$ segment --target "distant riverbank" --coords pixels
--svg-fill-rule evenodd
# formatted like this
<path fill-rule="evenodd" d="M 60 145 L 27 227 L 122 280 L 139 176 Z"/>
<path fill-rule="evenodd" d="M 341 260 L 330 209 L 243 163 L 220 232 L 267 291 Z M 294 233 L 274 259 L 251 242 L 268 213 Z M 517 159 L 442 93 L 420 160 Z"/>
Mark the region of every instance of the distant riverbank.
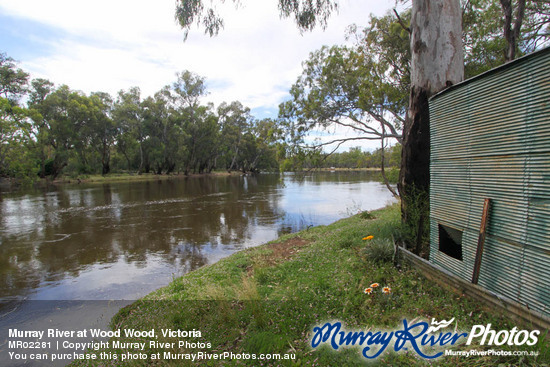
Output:
<path fill-rule="evenodd" d="M 62 176 L 54 181 L 52 183 L 106 183 L 126 181 L 132 182 L 154 180 L 167 180 L 188 177 L 221 176 L 241 176 L 245 174 L 240 171 L 232 171 L 230 172 L 223 170 L 206 173 L 200 173 L 185 175 L 181 173 L 179 174 L 161 174 L 145 173 L 141 174 L 133 173 L 114 173 L 106 175 L 85 175 L 77 177 Z M 380 168 L 318 168 L 316 169 L 308 170 L 301 172 L 284 172 L 281 174 L 304 174 L 314 172 L 379 172 Z"/>
<path fill-rule="evenodd" d="M 0 189 L 7 191 L 30 185 L 37 185 L 41 187 L 50 185 L 69 184 L 96 183 L 142 182 L 145 181 L 160 181 L 177 179 L 186 177 L 191 178 L 195 177 L 214 176 L 241 176 L 245 174 L 240 171 L 233 171 L 229 172 L 220 170 L 207 173 L 193 174 L 185 175 L 181 173 L 171 174 L 161 174 L 145 173 L 141 174 L 133 173 L 113 173 L 105 175 L 96 174 L 92 175 L 68 176 L 63 175 L 53 181 L 48 178 L 35 181 L 22 181 L 12 178 L 0 178 Z M 283 174 L 307 174 L 313 172 L 380 172 L 380 168 L 319 168 L 315 169 L 297 172 L 283 172 Z M 392 176 L 398 177 L 393 173 L 393 169 L 389 169 L 390 183 L 396 183 L 396 179 Z"/>
<path fill-rule="evenodd" d="M 63 176 L 52 182 L 56 184 L 65 183 L 103 183 L 126 182 L 137 182 L 141 181 L 164 180 L 176 179 L 186 177 L 218 176 L 242 175 L 242 172 L 235 171 L 231 172 L 223 171 L 216 171 L 211 173 L 193 174 L 186 175 L 182 174 L 161 174 L 145 173 L 141 174 L 133 173 L 116 173 L 105 175 L 88 175 L 74 178 Z"/>

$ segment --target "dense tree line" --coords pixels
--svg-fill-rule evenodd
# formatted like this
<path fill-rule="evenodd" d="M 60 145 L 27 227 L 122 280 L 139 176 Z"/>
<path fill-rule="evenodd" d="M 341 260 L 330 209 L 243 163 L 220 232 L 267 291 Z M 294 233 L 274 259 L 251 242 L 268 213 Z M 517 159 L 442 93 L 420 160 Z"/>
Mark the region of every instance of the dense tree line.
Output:
<path fill-rule="evenodd" d="M 401 155 L 401 145 L 397 144 L 387 149 L 382 150 L 381 148 L 371 151 L 364 151 L 359 147 L 351 147 L 348 151 L 328 153 L 318 150 L 314 152 L 305 152 L 288 157 L 280 162 L 281 170 L 288 171 L 294 171 L 307 170 L 319 168 L 330 169 L 339 169 L 343 168 L 350 169 L 364 169 L 373 168 L 377 169 L 381 168 L 382 162 L 382 155 L 384 155 L 384 167 L 399 170 Z"/>
<path fill-rule="evenodd" d="M 371 16 L 367 28 L 351 27 L 349 36 L 356 39 L 355 45 L 325 47 L 312 53 L 304 65 L 304 71 L 290 91 L 291 99 L 281 104 L 279 120 L 257 120 L 250 114 L 250 110 L 238 102 L 224 103 L 217 107 L 200 103 L 201 97 L 206 93 L 204 79 L 188 71 L 177 74 L 177 80 L 151 96 L 143 98 L 138 87 L 121 91 L 114 97 L 102 92 L 87 94 L 40 79 L 29 81 L 29 75 L 17 67 L 12 59 L 2 54 L 0 61 L 0 175 L 14 177 L 56 177 L 61 173 L 108 173 L 113 171 L 169 173 L 182 172 L 186 174 L 207 172 L 218 169 L 250 171 L 282 169 L 294 170 L 317 166 L 351 166 L 357 166 L 357 159 L 351 157 L 360 152 L 356 150 L 327 157 L 321 149 L 328 143 L 317 143 L 308 155 L 304 149 L 306 135 L 313 129 L 333 129 L 334 125 L 353 129 L 361 135 L 357 139 L 381 140 L 379 159 L 389 153 L 384 151 L 385 141 L 390 138 L 402 143 L 411 87 L 411 57 L 412 11 L 406 11 L 401 14 L 391 13 L 381 17 Z M 464 46 L 465 76 L 472 76 L 535 49 L 549 40 L 550 4 L 547 0 L 535 0 L 526 3 L 522 0 L 471 0 L 462 2 L 462 42 Z M 319 8 L 281 7 L 282 14 L 309 14 L 310 18 L 298 17 L 297 22 L 305 29 L 311 28 L 319 15 L 322 24 L 333 9 L 331 0 L 317 4 Z M 195 12 L 183 7 L 176 14 L 185 29 L 197 19 L 214 35 L 219 29 L 210 28 L 210 18 L 185 18 Z M 359 165 L 375 165 L 374 152 Z M 332 141 L 339 145 L 350 138 Z M 303 4 L 299 1 L 287 4 Z"/>
<path fill-rule="evenodd" d="M 130 172 L 166 174 L 181 172 L 185 174 L 210 172 L 214 169 L 237 170 L 248 172 L 278 169 L 277 150 L 281 140 L 281 133 L 275 121 L 270 119 L 256 120 L 250 113 L 250 109 L 237 102 L 223 103 L 216 108 L 211 104 L 203 105 L 200 101 L 206 92 L 204 79 L 188 71 L 177 74 L 177 79 L 172 85 L 166 86 L 152 96 L 143 98 L 138 87 L 120 91 L 115 98 L 101 91 L 87 95 L 65 85 L 57 86 L 45 79 L 29 80 L 29 74 L 19 68 L 13 59 L 4 54 L 0 55 L 0 176 L 21 178 L 48 177 L 54 179 L 62 173 L 75 174 L 109 173 L 113 170 Z"/>
<path fill-rule="evenodd" d="M 174 174 L 208 173 L 215 169 L 220 170 L 249 172 L 285 170 L 289 171 L 320 167 L 357 168 L 380 167 L 381 151 L 362 152 L 360 148 L 353 148 L 348 152 L 327 154 L 320 150 L 314 156 L 296 148 L 284 137 L 280 121 L 269 119 L 258 120 L 252 116 L 250 110 L 239 102 L 223 103 L 216 108 L 211 104 L 203 105 L 200 101 L 206 92 L 204 79 L 188 71 L 176 74 L 176 82 L 163 88 L 152 96 L 142 97 L 139 87 L 122 90 L 115 97 L 103 92 L 85 94 L 66 85 L 56 86 L 50 80 L 30 78 L 29 74 L 19 68 L 13 59 L 0 53 L 0 177 L 13 177 L 21 179 L 56 178 L 62 173 L 73 176 L 115 172 Z M 386 152 L 386 165 L 398 164 L 395 152 Z"/>

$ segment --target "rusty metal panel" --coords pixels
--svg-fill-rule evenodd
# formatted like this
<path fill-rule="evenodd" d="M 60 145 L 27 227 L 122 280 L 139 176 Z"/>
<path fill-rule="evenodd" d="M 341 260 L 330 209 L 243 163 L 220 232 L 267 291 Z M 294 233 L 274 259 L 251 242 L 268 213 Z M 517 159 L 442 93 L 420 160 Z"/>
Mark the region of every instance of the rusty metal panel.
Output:
<path fill-rule="evenodd" d="M 492 203 L 478 285 L 500 294 L 505 295 L 538 311 L 550 315 L 550 47 L 452 87 L 430 99 L 431 159 L 430 217 L 431 243 L 430 260 L 467 280 L 471 280 L 484 198 L 490 198 Z M 443 225 L 462 231 L 462 261 L 439 251 L 438 225 Z"/>

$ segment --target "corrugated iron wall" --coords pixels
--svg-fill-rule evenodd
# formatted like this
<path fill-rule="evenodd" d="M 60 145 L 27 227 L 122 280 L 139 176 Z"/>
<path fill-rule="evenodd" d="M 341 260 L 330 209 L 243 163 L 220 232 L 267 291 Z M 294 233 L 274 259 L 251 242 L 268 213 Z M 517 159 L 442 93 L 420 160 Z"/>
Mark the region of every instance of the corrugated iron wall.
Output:
<path fill-rule="evenodd" d="M 546 315 L 550 315 L 550 47 L 448 89 L 430 100 L 431 158 L 430 215 L 431 243 L 430 260 L 464 279 L 471 280 L 476 252 L 484 199 L 489 197 L 492 201 L 479 280 L 480 285 L 496 293 L 502 294 Z M 439 251 L 438 224 L 462 231 L 462 262 Z"/>

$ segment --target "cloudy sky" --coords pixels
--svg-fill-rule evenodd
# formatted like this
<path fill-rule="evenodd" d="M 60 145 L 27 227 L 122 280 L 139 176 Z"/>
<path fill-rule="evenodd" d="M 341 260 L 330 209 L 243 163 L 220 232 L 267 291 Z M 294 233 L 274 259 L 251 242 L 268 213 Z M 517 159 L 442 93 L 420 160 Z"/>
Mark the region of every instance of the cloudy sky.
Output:
<path fill-rule="evenodd" d="M 327 29 L 300 34 L 292 19 L 280 20 L 276 0 L 255 0 L 241 1 L 241 7 L 236 11 L 230 0 L 218 9 L 224 15 L 225 27 L 216 38 L 205 36 L 202 29 L 193 28 L 184 43 L 183 32 L 174 20 L 175 0 L 97 0 L 93 1 L 73 0 L 0 0 L 0 51 L 17 60 L 21 68 L 30 73 L 32 78 L 47 78 L 57 85 L 66 84 L 73 89 L 85 92 L 103 91 L 115 96 L 119 90 L 139 86 L 144 97 L 150 95 L 174 81 L 176 72 L 188 70 L 206 78 L 209 94 L 203 101 L 216 104 L 237 100 L 251 108 L 255 117 L 276 117 L 279 103 L 288 98 L 288 90 L 301 72 L 301 64 L 311 52 L 323 46 L 345 43 L 345 29 L 349 24 L 366 25 L 370 13 L 382 15 L 394 5 L 393 0 L 339 0 L 340 12 L 332 16 Z"/>

